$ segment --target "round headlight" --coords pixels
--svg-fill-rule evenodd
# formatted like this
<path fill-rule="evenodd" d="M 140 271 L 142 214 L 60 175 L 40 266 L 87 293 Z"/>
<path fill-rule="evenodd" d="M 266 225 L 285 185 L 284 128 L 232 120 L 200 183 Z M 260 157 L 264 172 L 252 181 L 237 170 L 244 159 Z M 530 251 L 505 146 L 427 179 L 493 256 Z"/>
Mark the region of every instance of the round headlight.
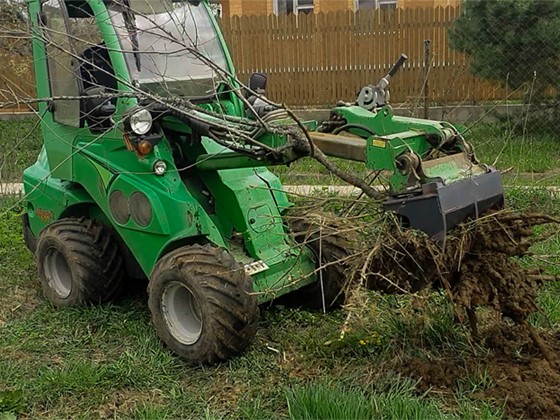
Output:
<path fill-rule="evenodd" d="M 135 134 L 139 135 L 143 135 L 149 132 L 152 127 L 153 120 L 150 111 L 143 109 L 136 112 L 130 116 L 130 125 L 131 129 Z"/>

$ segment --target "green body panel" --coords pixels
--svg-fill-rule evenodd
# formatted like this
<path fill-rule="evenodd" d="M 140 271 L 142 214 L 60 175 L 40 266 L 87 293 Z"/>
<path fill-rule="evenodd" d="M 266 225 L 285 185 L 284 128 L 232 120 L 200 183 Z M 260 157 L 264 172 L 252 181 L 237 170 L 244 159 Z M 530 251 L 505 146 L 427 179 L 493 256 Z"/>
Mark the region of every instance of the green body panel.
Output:
<path fill-rule="evenodd" d="M 202 145 L 192 146 L 186 140 L 166 138 L 163 133 L 151 153 L 142 157 L 127 148 L 122 132 L 122 123 L 128 110 L 137 105 L 137 99 L 120 96 L 116 104 L 116 111 L 112 117 L 115 122 L 114 128 L 101 133 L 92 133 L 88 127 L 72 127 L 54 121 L 52 111 L 44 101 L 39 103 L 39 112 L 44 116 L 41 122 L 44 148 L 37 162 L 25 171 L 24 180 L 31 231 L 36 236 L 50 223 L 69 215 L 94 217 L 114 228 L 148 277 L 159 258 L 170 250 L 182 245 L 208 242 L 230 250 L 241 264 L 263 261 L 269 268 L 253 274 L 254 288 L 262 302 L 315 281 L 315 257 L 308 249 L 297 246 L 283 224 L 282 215 L 291 206 L 278 179 L 265 168 L 254 167 L 261 165 L 227 165 L 236 169 L 217 170 L 224 166 L 207 167 L 193 175 L 190 171 L 181 171 L 175 165 L 171 143 L 175 143 L 194 164 L 201 155 L 214 153 L 224 148 L 209 139 L 203 139 Z M 105 4 L 99 0 L 88 0 L 109 53 L 120 92 L 131 92 L 131 78 L 115 31 L 111 24 Z M 47 98 L 51 96 L 44 43 L 39 35 L 38 15 L 40 8 L 39 0 L 29 0 L 28 5 L 34 33 L 33 44 L 38 98 Z M 126 198 L 131 214 L 134 208 L 130 203 L 131 195 L 141 192 L 149 204 L 152 214 L 149 224 L 141 227 L 133 217 L 119 221 L 110 205 L 111 194 L 117 191 Z M 233 94 L 220 95 L 220 102 L 202 105 L 207 109 L 234 116 L 244 116 L 243 103 Z M 188 125 L 172 120 L 165 125 L 174 132 L 191 134 Z M 153 167 L 158 160 L 166 163 L 168 171 L 162 176 L 155 175 Z M 234 70 L 220 31 L 216 30 L 222 44 L 232 75 Z"/>
<path fill-rule="evenodd" d="M 210 190 L 211 195 L 215 198 L 215 214 L 222 223 L 222 229 L 225 236 L 230 236 L 234 231 L 243 235 L 248 252 L 255 258 L 270 261 L 278 258 L 283 259 L 284 250 L 289 251 L 295 244 L 286 235 L 282 221 L 281 208 L 286 206 L 287 200 L 284 193 L 280 191 L 277 195 L 271 194 L 271 188 L 266 179 L 260 176 L 270 172 L 262 167 L 253 169 L 233 169 L 217 171 L 206 171 L 199 174 Z M 223 148 L 208 140 L 203 143 L 208 153 L 219 153 Z M 276 201 L 276 196 L 281 199 L 280 206 Z M 269 175 L 268 180 L 274 179 Z"/>
<path fill-rule="evenodd" d="M 81 188 L 75 184 L 52 177 L 45 148 L 43 147 L 39 155 L 37 162 L 24 172 L 24 188 L 26 193 L 27 209 L 31 228 L 33 232 L 39 232 L 49 224 L 63 217 L 67 217 L 76 214 L 82 213 L 83 209 L 95 204 L 92 198 Z"/>

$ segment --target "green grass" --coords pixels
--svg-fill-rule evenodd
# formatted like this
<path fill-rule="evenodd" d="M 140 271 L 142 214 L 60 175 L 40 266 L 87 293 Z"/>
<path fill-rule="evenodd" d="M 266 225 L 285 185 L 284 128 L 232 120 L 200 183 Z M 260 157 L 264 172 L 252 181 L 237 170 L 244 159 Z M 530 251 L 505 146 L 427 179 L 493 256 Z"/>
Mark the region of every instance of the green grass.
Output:
<path fill-rule="evenodd" d="M 352 387 L 343 387 L 326 383 L 317 383 L 292 388 L 287 393 L 288 410 L 291 418 L 304 420 L 323 419 L 335 420 L 340 419 L 441 419 L 448 418 L 437 403 L 433 401 L 426 402 L 414 394 L 415 386 L 410 380 L 401 380 L 382 392 L 374 391 L 367 391 L 362 388 Z"/>
<path fill-rule="evenodd" d="M 503 170 L 512 168 L 512 175 L 532 173 L 538 173 L 542 174 L 554 170 L 558 176 L 560 153 L 560 137 L 557 133 L 520 135 L 504 129 L 500 125 L 478 124 L 467 136 L 474 146 L 480 160 L 488 164 L 492 164 Z"/>
<path fill-rule="evenodd" d="M 420 354 L 435 358 L 444 350 L 459 353 L 467 351 L 464 333 L 452 320 L 452 311 L 440 294 L 431 296 L 430 309 L 420 317 L 412 307 L 409 297 L 387 297 L 371 294 L 371 304 L 365 317 L 341 340 L 340 333 L 346 314 L 340 311 L 325 315 L 280 307 L 264 308 L 260 329 L 255 342 L 245 354 L 217 367 L 195 368 L 185 365 L 162 346 L 151 326 L 143 288 L 119 302 L 100 306 L 60 309 L 54 308 L 42 298 L 32 257 L 24 247 L 19 230 L 18 206 L 4 214 L 0 226 L 0 254 L 3 262 L 0 269 L 0 411 L 28 417 L 60 417 L 177 418 L 300 418 L 303 409 L 321 415 L 328 412 L 348 416 L 368 413 L 368 417 L 460 418 L 486 411 L 499 417 L 500 409 L 468 398 L 468 402 L 450 404 L 433 396 L 418 393 L 408 378 L 395 375 L 384 366 L 394 358 Z M 0 200 L 2 210 L 13 205 L 15 199 Z M 315 397 L 324 402 L 313 404 Z"/>
<path fill-rule="evenodd" d="M 30 165 L 35 162 L 41 146 L 41 137 L 40 130 L 37 123 L 38 120 L 28 119 L 30 120 L 12 121 L 0 121 L 0 182 L 20 181 L 23 170 Z"/>
<path fill-rule="evenodd" d="M 551 193 L 544 189 L 520 187 L 511 187 L 506 190 L 506 201 L 510 207 L 529 212 L 541 212 L 553 216 L 560 217 L 560 208 L 559 204 L 560 198 L 557 191 L 552 197 Z"/>
<path fill-rule="evenodd" d="M 493 385 L 483 370 L 470 372 L 458 386 L 454 398 L 443 400 L 437 394 L 418 392 L 412 380 L 394 373 L 389 367 L 394 361 L 414 357 L 436 360 L 443 354 L 465 355 L 472 352 L 463 328 L 453 321 L 453 310 L 440 293 L 429 295 L 420 311 L 409 296 L 382 296 L 372 293 L 361 317 L 351 322 L 351 330 L 340 340 L 345 313 L 339 311 L 327 315 L 279 307 L 263 308 L 263 317 L 257 338 L 246 354 L 218 367 L 196 368 L 187 366 L 162 347 L 151 326 L 143 289 L 115 304 L 69 309 L 55 309 L 42 298 L 37 282 L 33 260 L 24 248 L 19 231 L 19 216 L 16 208 L 3 217 L 0 229 L 0 339 L 0 410 L 30 417 L 75 417 L 78 413 L 86 418 L 99 416 L 154 419 L 179 418 L 501 418 L 502 407 L 476 399 L 476 393 Z M 551 283 L 541 295 L 546 318 L 537 321 L 544 327 L 557 326 L 560 318 L 560 287 Z M 537 251 L 542 254 L 558 253 L 560 246 L 557 238 L 542 245 Z M 13 204 L 13 200 L 3 199 L 3 208 Z M 518 201 L 529 198 L 519 191 Z"/>
<path fill-rule="evenodd" d="M 185 365 L 162 346 L 150 324 L 144 285 L 134 287 L 135 291 L 121 301 L 106 305 L 71 309 L 55 309 L 42 298 L 32 255 L 25 249 L 21 236 L 18 198 L 2 198 L 0 202 L 0 401 L 0 419 L 6 413 L 28 417 L 109 417 L 150 419 L 183 418 L 398 418 L 500 418 L 503 414 L 502 406 L 475 398 L 478 391 L 494 386 L 484 370 L 470 372 L 445 399 L 435 392 L 420 392 L 410 380 L 391 371 L 390 366 L 411 356 L 435 361 L 445 353 L 460 357 L 483 350 L 471 348 L 463 327 L 454 322 L 453 310 L 441 293 L 428 295 L 420 309 L 410 296 L 381 296 L 371 292 L 361 316 L 350 323 L 351 329 L 339 337 L 347 314 L 340 311 L 328 314 L 313 313 L 280 307 L 264 308 L 259 333 L 246 354 L 217 367 L 195 368 Z M 20 179 L 22 169 L 34 161 L 39 145 L 37 132 L 21 143 L 24 147 L 6 154 L 33 126 L 33 122 L 0 122 L 0 158 L 4 163 L 2 181 Z M 310 160 L 303 160 L 287 168 L 274 168 L 284 182 L 304 184 L 333 184 L 339 182 Z M 516 208 L 560 214 L 560 204 L 546 192 L 518 188 L 508 190 L 508 202 Z M 543 286 L 538 300 L 544 311 L 531 319 L 534 325 L 549 329 L 560 328 L 560 286 L 555 282 Z M 545 153 L 554 154 L 558 149 L 550 138 L 542 144 L 531 143 L 526 158 L 515 167 L 521 173 L 529 169 L 551 171 L 557 166 Z M 544 265 L 549 273 L 559 274 L 560 238 L 556 235 L 535 247 L 536 257 L 523 262 L 530 265 Z M 525 140 L 508 139 L 498 148 L 503 151 L 498 166 L 503 168 L 528 147 Z M 489 162 L 498 145 L 479 144 L 480 159 Z M 337 164 L 361 174 L 363 165 L 338 160 Z"/>

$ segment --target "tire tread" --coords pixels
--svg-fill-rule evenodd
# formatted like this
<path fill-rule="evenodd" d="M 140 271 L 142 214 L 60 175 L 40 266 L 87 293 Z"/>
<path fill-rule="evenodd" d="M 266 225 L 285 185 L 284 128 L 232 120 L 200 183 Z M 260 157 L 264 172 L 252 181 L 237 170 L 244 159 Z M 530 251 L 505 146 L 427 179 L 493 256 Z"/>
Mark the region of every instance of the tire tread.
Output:
<path fill-rule="evenodd" d="M 114 239 L 111 231 L 107 228 L 90 219 L 82 218 L 65 218 L 51 224 L 40 233 L 37 245 L 36 257 L 39 274 L 45 295 L 53 303 L 58 306 L 71 306 L 85 304 L 103 303 L 116 298 L 122 290 L 124 273 L 124 264 L 119 252 L 117 243 Z M 65 257 L 73 276 L 73 288 L 69 298 L 62 299 L 48 286 L 43 267 L 42 260 L 46 251 L 52 247 L 57 248 Z"/>
<path fill-rule="evenodd" d="M 256 297 L 252 293 L 252 281 L 239 264 L 225 250 L 209 245 L 194 245 L 174 250 L 160 259 L 154 268 L 148 288 L 150 309 L 152 313 L 152 319 L 161 338 L 175 353 L 192 364 L 211 364 L 229 359 L 241 353 L 253 339 L 256 332 L 259 316 Z M 202 338 L 192 346 L 186 346 L 175 340 L 167 330 L 160 308 L 160 301 L 163 290 L 161 278 L 171 270 L 175 270 L 177 275 L 186 278 L 198 279 L 196 287 L 205 300 L 208 311 L 205 317 L 205 325 L 210 325 L 209 337 Z"/>

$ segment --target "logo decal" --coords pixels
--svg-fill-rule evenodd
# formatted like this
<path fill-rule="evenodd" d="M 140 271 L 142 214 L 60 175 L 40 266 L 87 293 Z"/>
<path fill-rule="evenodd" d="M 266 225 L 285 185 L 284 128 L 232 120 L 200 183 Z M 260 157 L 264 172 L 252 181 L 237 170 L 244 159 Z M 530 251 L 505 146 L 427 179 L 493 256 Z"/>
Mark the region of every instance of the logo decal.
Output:
<path fill-rule="evenodd" d="M 53 212 L 51 211 L 45 210 L 41 208 L 38 208 L 35 212 L 36 216 L 38 216 L 44 224 L 45 223 L 46 223 L 53 219 Z"/>

